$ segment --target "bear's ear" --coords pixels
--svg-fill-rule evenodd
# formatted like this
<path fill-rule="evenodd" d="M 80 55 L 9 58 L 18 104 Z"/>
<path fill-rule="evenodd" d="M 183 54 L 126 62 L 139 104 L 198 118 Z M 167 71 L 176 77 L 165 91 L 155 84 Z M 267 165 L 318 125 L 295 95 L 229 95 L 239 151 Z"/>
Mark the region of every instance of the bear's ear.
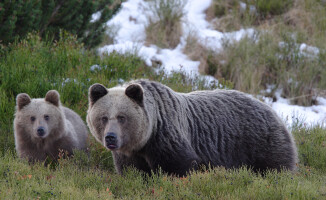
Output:
<path fill-rule="evenodd" d="M 20 110 L 31 102 L 31 99 L 29 95 L 25 93 L 19 93 L 21 94 L 17 95 L 16 100 L 18 110 Z"/>
<path fill-rule="evenodd" d="M 102 84 L 96 83 L 97 84 L 93 84 L 89 89 L 89 101 L 91 106 L 94 105 L 95 102 L 99 99 L 104 96 L 108 93 L 107 89 Z"/>
<path fill-rule="evenodd" d="M 143 106 L 143 89 L 141 85 L 137 84 L 136 85 L 135 83 L 130 85 L 126 88 L 125 93 L 126 95 L 137 103 L 141 106 Z"/>
<path fill-rule="evenodd" d="M 60 104 L 60 97 L 59 93 L 55 90 L 52 90 L 48 91 L 45 97 L 45 101 L 46 101 L 58 107 Z"/>

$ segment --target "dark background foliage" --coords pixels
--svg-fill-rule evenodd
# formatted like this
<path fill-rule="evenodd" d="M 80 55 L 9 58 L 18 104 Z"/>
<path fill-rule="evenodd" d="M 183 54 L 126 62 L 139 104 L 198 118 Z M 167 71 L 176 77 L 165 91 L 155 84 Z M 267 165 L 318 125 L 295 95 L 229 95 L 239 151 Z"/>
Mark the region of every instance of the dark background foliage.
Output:
<path fill-rule="evenodd" d="M 25 37 L 27 33 L 34 31 L 38 32 L 40 36 L 50 38 L 54 40 L 58 40 L 60 31 L 62 29 L 77 35 L 79 41 L 84 43 L 86 48 L 94 47 L 101 42 L 105 29 L 104 23 L 108 21 L 119 8 L 121 3 L 120 1 L 110 0 L 71 0 L 67 1 L 63 0 L 5 0 L 0 3 L 0 39 L 1 43 L 6 44 L 10 43 L 19 38 Z M 101 12 L 101 16 L 96 22 L 90 22 L 92 14 L 99 11 Z"/>

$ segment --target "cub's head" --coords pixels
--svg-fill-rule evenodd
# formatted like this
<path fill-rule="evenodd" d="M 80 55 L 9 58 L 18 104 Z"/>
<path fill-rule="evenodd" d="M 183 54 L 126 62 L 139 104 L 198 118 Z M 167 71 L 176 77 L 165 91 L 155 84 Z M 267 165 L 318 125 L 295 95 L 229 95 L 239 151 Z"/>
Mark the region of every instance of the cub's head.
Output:
<path fill-rule="evenodd" d="M 87 116 L 87 123 L 94 137 L 108 149 L 121 152 L 125 154 L 129 154 L 142 148 L 148 140 L 151 132 L 150 121 L 145 108 L 144 99 L 144 91 L 141 85 L 135 83 L 127 86 L 108 89 L 100 84 L 94 84 L 89 89 L 89 106 Z"/>
<path fill-rule="evenodd" d="M 31 99 L 28 94 L 24 93 L 17 95 L 16 102 L 17 103 L 14 123 L 15 129 L 15 134 L 19 134 L 22 138 L 31 137 L 34 139 L 43 139 L 49 137 L 54 137 L 53 133 L 57 134 L 61 132 L 64 127 L 63 117 L 64 117 L 60 108 L 60 97 L 58 92 L 54 90 L 49 90 L 44 99 Z"/>

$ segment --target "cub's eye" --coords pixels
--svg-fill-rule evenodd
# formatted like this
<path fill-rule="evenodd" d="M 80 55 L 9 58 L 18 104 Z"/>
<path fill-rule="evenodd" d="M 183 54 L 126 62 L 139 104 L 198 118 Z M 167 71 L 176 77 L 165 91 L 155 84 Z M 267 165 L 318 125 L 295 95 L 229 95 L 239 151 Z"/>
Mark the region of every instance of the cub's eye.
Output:
<path fill-rule="evenodd" d="M 44 115 L 44 118 L 47 122 L 49 120 L 49 116 L 48 115 Z"/>
<path fill-rule="evenodd" d="M 108 117 L 104 116 L 106 117 L 102 117 L 102 121 L 104 124 L 108 122 Z"/>
<path fill-rule="evenodd" d="M 30 120 L 33 122 L 34 122 L 36 118 L 33 116 L 29 118 L 31 119 Z"/>
<path fill-rule="evenodd" d="M 126 120 L 124 116 L 117 116 L 117 118 L 118 122 L 123 124 L 125 121 Z"/>

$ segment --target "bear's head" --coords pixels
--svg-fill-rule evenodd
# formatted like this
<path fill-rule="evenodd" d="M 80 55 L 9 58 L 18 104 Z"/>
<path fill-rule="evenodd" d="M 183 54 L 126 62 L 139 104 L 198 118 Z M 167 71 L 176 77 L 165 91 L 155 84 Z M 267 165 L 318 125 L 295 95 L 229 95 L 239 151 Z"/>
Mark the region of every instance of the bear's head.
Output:
<path fill-rule="evenodd" d="M 44 99 L 31 99 L 28 94 L 24 93 L 17 95 L 16 102 L 17 103 L 14 123 L 16 128 L 16 134 L 20 134 L 22 138 L 30 137 L 34 140 L 43 139 L 51 137 L 60 137 L 59 134 L 63 132 L 65 124 L 64 123 L 64 116 L 61 109 L 60 97 L 58 92 L 54 90 L 49 90 Z"/>
<path fill-rule="evenodd" d="M 135 151 L 140 150 L 147 142 L 151 134 L 151 121 L 146 110 L 144 91 L 141 85 L 134 83 L 129 85 L 120 87 L 116 87 L 109 89 L 100 84 L 94 84 L 89 89 L 89 106 L 87 116 L 87 123 L 93 136 L 102 144 L 107 148 L 111 150 L 120 152 L 128 155 Z"/>

